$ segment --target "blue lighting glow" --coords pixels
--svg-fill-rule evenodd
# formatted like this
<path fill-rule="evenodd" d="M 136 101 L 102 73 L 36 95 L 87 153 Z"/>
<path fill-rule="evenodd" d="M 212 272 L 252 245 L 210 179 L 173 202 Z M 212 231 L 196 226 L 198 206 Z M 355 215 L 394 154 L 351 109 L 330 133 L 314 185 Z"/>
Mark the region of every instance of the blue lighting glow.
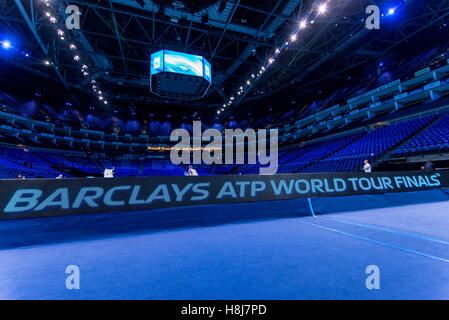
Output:
<path fill-rule="evenodd" d="M 394 15 L 396 11 L 396 8 L 391 8 L 388 10 L 388 14 L 386 15 Z"/>
<path fill-rule="evenodd" d="M 2 48 L 7 50 L 13 47 L 12 46 L 12 45 L 10 41 L 8 40 L 2 40 L 4 41 L 0 41 L 2 46 Z"/>

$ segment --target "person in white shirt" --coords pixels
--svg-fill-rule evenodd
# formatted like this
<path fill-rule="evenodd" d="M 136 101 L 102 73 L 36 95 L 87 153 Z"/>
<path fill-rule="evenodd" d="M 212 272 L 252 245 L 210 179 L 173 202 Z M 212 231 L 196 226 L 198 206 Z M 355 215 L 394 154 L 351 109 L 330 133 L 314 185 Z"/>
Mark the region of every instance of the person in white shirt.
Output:
<path fill-rule="evenodd" d="M 190 164 L 189 166 L 188 175 L 191 176 L 198 176 L 198 174 L 196 170 L 194 169 L 193 168 Z"/>
<path fill-rule="evenodd" d="M 363 169 L 365 173 L 370 173 L 372 172 L 372 168 L 371 165 L 368 160 L 364 160 L 364 164 Z"/>
<path fill-rule="evenodd" d="M 104 178 L 113 178 L 114 176 L 114 168 L 110 169 L 104 169 Z"/>

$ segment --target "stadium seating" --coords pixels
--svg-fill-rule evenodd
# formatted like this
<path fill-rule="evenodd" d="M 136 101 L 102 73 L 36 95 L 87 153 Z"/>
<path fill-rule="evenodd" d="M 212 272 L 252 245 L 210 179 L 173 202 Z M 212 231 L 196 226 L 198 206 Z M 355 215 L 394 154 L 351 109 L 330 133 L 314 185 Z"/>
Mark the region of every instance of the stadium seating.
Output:
<path fill-rule="evenodd" d="M 395 157 L 403 157 L 433 153 L 449 153 L 449 114 L 427 127 L 436 117 L 437 112 L 433 115 L 395 123 L 396 118 L 409 116 L 411 111 L 418 115 L 432 109 L 444 109 L 449 102 L 449 79 L 447 62 L 441 53 L 447 54 L 447 45 L 425 51 L 410 59 L 370 75 L 366 80 L 340 89 L 327 97 L 288 111 L 264 114 L 258 119 L 248 118 L 252 114 L 232 115 L 226 125 L 214 123 L 203 123 L 203 128 L 215 127 L 222 131 L 226 128 L 278 128 L 281 146 L 278 156 L 278 173 L 313 172 L 338 172 L 360 170 L 364 159 L 374 162 L 388 153 Z M 115 177 L 185 175 L 188 168 L 184 165 L 173 165 L 165 153 L 160 157 L 161 152 L 170 142 L 167 136 L 172 128 L 179 127 L 191 130 L 191 123 L 160 120 L 149 121 L 146 133 L 140 130 L 141 126 L 137 120 L 127 121 L 114 118 L 103 120 L 92 116 L 80 118 L 78 112 L 68 107 L 61 111 L 64 119 L 71 119 L 70 126 L 52 117 L 58 113 L 50 107 L 34 101 L 20 103 L 6 94 L 0 92 L 0 142 L 0 178 L 15 178 L 19 173 L 28 177 L 55 177 L 62 173 L 68 178 L 71 173 L 77 176 L 101 176 L 105 168 L 115 168 Z M 208 165 L 192 165 L 200 175 L 221 174 L 259 174 L 260 164 L 230 165 L 226 164 Z M 414 73 L 426 67 L 439 73 L 439 81 L 432 83 L 436 78 L 428 76 L 423 83 L 413 80 Z M 84 151 L 91 147 L 96 147 L 97 156 L 87 157 Z M 119 127 L 117 132 L 111 133 L 113 119 Z M 146 158 L 144 156 L 148 150 L 156 150 Z M 76 119 L 82 119 L 80 126 L 76 128 Z M 438 86 L 437 94 L 428 92 Z M 408 81 L 412 86 L 399 87 Z M 24 145 L 30 146 L 25 152 Z M 382 122 L 383 126 L 376 125 Z"/>
<path fill-rule="evenodd" d="M 16 178 L 18 174 L 20 174 L 26 177 L 55 177 L 62 173 L 62 172 L 53 168 L 51 163 L 49 163 L 28 151 L 24 151 L 24 149 L 5 147 L 0 147 L 0 178 Z"/>
<path fill-rule="evenodd" d="M 393 153 L 394 156 L 406 156 L 417 155 L 423 153 L 427 153 L 432 152 L 436 153 L 447 152 L 449 151 L 449 115 L 446 115 L 440 120 L 406 143 L 395 150 Z"/>
<path fill-rule="evenodd" d="M 123 159 L 119 160 L 100 160 L 99 163 L 106 169 L 110 169 L 114 168 L 114 176 L 117 177 L 123 177 L 138 176 L 139 165 L 140 161 L 138 160 L 134 160 Z"/>
<path fill-rule="evenodd" d="M 406 155 L 418 152 L 435 151 L 449 151 L 449 114 L 401 146 L 398 146 L 434 120 L 436 115 L 399 122 L 394 124 L 381 126 L 369 132 L 361 132 L 342 136 L 332 139 L 309 143 L 302 146 L 279 151 L 278 160 L 278 173 L 313 172 L 339 172 L 360 170 L 364 159 L 374 161 L 395 148 L 394 155 Z M 141 160 L 119 159 L 103 159 L 95 160 L 83 157 L 78 154 L 63 153 L 49 150 L 36 150 L 25 152 L 22 148 L 0 147 L 0 178 L 15 178 L 19 173 L 28 177 L 55 177 L 62 172 L 57 169 L 76 169 L 87 175 L 94 174 L 100 176 L 105 168 L 115 168 L 115 177 L 142 176 L 162 176 L 185 175 L 187 168 L 182 165 L 173 165 L 169 159 L 155 158 L 146 158 Z M 192 165 L 200 175 L 221 174 L 259 174 L 259 165 L 203 165 Z"/>
<path fill-rule="evenodd" d="M 151 159 L 147 158 L 144 162 L 142 173 L 143 176 L 182 176 L 186 172 L 182 166 L 174 165 L 170 160 L 160 159 Z"/>
<path fill-rule="evenodd" d="M 355 140 L 360 138 L 363 134 L 358 133 L 354 134 L 337 138 L 322 142 L 319 142 L 309 146 L 303 147 L 307 149 L 291 161 L 290 161 L 279 167 L 278 173 L 299 172 L 303 172 L 305 168 L 315 162 L 319 161 L 352 142 Z"/>
<path fill-rule="evenodd" d="M 38 154 L 41 158 L 45 159 L 54 165 L 62 169 L 67 169 L 74 168 L 79 170 L 87 174 L 98 174 L 103 172 L 103 169 L 96 164 L 93 160 L 88 158 L 84 158 L 80 156 L 68 156 L 63 154 L 59 152 L 43 151 L 34 151 L 33 153 Z"/>
<path fill-rule="evenodd" d="M 434 116 L 425 117 L 401 122 L 392 125 L 381 127 L 367 134 L 345 147 L 337 151 L 322 161 L 317 162 L 313 165 L 303 170 L 303 172 L 341 172 L 359 170 L 363 165 L 363 161 L 367 159 L 372 162 L 402 142 L 433 120 Z"/>

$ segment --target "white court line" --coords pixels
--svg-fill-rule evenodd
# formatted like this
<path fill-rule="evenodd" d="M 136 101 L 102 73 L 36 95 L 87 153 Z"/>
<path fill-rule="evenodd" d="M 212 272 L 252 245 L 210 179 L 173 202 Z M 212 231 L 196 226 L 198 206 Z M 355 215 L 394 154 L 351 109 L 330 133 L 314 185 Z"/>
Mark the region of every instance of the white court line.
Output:
<path fill-rule="evenodd" d="M 436 260 L 447 263 L 449 263 L 449 260 L 447 259 L 431 255 L 418 251 L 409 249 L 394 245 L 393 244 L 368 238 L 356 235 L 346 232 L 331 228 L 320 225 L 313 223 L 304 221 L 303 219 L 299 219 L 300 222 L 320 228 L 335 232 L 341 234 L 351 237 L 363 240 L 377 244 L 392 248 L 411 253 Z"/>
<path fill-rule="evenodd" d="M 395 234 L 402 235 L 410 237 L 434 242 L 442 244 L 449 245 L 449 241 L 447 241 L 422 235 L 411 233 L 401 231 L 384 227 L 377 226 L 366 224 L 348 221 L 346 220 L 330 217 L 324 216 L 318 216 L 321 218 L 339 222 L 347 224 L 354 225 L 367 228 L 388 232 Z"/>

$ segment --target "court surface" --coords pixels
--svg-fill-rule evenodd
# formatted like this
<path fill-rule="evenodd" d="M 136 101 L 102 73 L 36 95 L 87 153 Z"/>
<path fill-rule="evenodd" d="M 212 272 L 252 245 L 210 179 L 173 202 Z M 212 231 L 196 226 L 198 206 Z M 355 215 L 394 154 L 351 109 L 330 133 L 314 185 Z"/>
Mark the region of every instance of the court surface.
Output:
<path fill-rule="evenodd" d="M 192 227 L 159 231 L 106 235 L 100 238 L 5 249 L 0 250 L 0 299 L 449 299 L 449 201 L 323 215 L 244 222 L 214 226 Z M 80 271 L 80 290 L 67 290 L 65 269 L 69 265 L 77 265 Z M 377 265 L 380 271 L 380 289 L 367 290 L 365 283 L 368 276 L 365 272 L 368 265 Z"/>

